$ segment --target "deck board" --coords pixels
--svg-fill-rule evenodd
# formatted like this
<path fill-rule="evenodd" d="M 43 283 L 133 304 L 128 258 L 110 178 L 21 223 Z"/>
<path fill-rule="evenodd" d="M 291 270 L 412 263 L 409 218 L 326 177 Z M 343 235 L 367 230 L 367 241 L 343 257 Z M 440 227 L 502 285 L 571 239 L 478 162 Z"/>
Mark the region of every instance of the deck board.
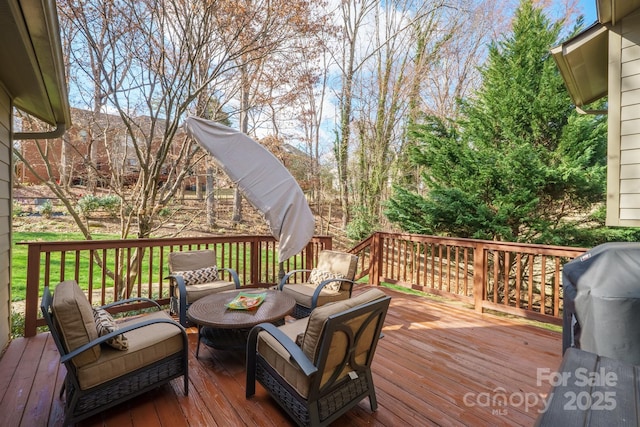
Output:
<path fill-rule="evenodd" d="M 551 385 L 537 382 L 537 368 L 558 369 L 561 361 L 561 335 L 517 320 L 477 313 L 457 304 L 406 294 L 383 288 L 392 298 L 373 368 L 379 410 L 371 413 L 368 398 L 335 422 L 334 426 L 462 425 L 475 426 L 532 426 Z M 291 420 L 259 384 L 252 399 L 245 399 L 245 378 L 244 355 L 201 347 L 199 359 L 195 357 L 197 336 L 195 328 L 190 328 L 189 396 L 184 396 L 182 378 L 80 423 L 83 427 L 106 426 L 122 427 L 183 426 L 254 426 L 275 427 L 292 424 Z M 0 360 L 0 412 L 3 426 L 61 426 L 63 417 L 63 403 L 58 396 L 65 370 L 59 363 L 59 356 L 49 333 L 44 333 L 32 338 L 13 340 Z M 494 397 L 499 393 L 514 397 L 534 395 L 540 400 L 538 406 L 530 408 L 520 405 L 501 406 L 478 403 L 479 396 Z M 355 292 L 362 292 L 367 287 L 361 286 Z"/>

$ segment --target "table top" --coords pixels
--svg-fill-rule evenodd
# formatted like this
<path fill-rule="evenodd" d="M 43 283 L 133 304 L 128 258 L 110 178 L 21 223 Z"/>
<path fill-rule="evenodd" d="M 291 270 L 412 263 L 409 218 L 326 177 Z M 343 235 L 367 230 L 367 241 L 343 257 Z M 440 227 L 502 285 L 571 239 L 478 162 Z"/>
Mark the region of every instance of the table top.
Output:
<path fill-rule="evenodd" d="M 538 380 L 547 381 L 553 385 L 546 402 L 546 408 L 537 419 L 536 426 L 640 426 L 640 395 L 635 391 L 640 389 L 640 367 L 572 347 L 566 351 L 558 372 L 543 372 Z"/>
<path fill-rule="evenodd" d="M 192 303 L 187 310 L 187 317 L 193 322 L 199 325 L 223 329 L 234 329 L 249 328 L 263 322 L 273 322 L 281 319 L 292 312 L 296 302 L 292 297 L 280 291 L 267 289 L 252 288 L 248 289 L 240 289 L 215 293 L 199 299 Z M 225 305 L 234 299 L 240 292 L 247 293 L 266 293 L 266 298 L 258 308 L 253 310 L 242 310 L 228 309 Z"/>

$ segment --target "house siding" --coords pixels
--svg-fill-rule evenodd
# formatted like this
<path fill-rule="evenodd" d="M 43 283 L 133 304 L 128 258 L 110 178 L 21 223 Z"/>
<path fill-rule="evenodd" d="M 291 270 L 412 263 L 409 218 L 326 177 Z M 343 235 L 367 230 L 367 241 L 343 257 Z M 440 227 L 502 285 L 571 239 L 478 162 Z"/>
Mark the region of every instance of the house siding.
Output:
<path fill-rule="evenodd" d="M 624 18 L 621 23 L 611 28 L 609 35 L 609 98 L 608 137 L 608 186 L 607 209 L 607 226 L 640 226 L 640 10 Z"/>
<path fill-rule="evenodd" d="M 10 287 L 11 233 L 11 182 L 12 178 L 11 167 L 12 158 L 11 151 L 11 101 L 8 94 L 0 82 L 0 352 L 7 346 L 10 339 L 11 323 L 11 292 Z"/>

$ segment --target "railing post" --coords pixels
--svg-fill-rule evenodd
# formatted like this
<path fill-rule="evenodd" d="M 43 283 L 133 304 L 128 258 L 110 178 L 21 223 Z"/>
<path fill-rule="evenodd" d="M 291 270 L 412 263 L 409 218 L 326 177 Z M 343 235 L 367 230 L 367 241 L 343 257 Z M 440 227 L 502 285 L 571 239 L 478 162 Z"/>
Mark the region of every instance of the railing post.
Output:
<path fill-rule="evenodd" d="M 474 264 L 473 285 L 474 307 L 475 311 L 482 313 L 483 309 L 484 291 L 484 285 L 486 282 L 485 253 L 484 246 L 481 242 L 474 245 Z"/>
<path fill-rule="evenodd" d="M 332 250 L 332 239 L 330 236 L 326 236 L 326 238 L 322 239 L 323 249 L 330 250 Z"/>
<path fill-rule="evenodd" d="M 260 270 L 259 263 L 262 257 L 261 250 L 261 245 L 259 239 L 253 238 L 251 241 L 251 247 L 250 270 L 251 268 L 250 277 L 250 283 L 253 284 L 260 283 L 259 270 Z"/>
<path fill-rule="evenodd" d="M 311 242 L 309 242 L 306 246 L 305 250 L 304 265 L 302 268 L 309 270 L 313 269 L 315 264 L 315 253 L 314 249 L 316 246 Z"/>
<path fill-rule="evenodd" d="M 36 335 L 38 311 L 39 309 L 38 305 L 40 280 L 40 259 L 41 253 L 39 244 L 30 244 L 28 249 L 26 285 L 25 308 L 25 326 L 24 337 L 31 337 Z"/>
<path fill-rule="evenodd" d="M 369 269 L 369 275 L 368 284 L 378 286 L 379 284 L 381 261 L 382 261 L 381 256 L 382 251 L 381 249 L 382 239 L 380 238 L 380 234 L 381 233 L 377 232 L 372 235 L 370 254 Z"/>

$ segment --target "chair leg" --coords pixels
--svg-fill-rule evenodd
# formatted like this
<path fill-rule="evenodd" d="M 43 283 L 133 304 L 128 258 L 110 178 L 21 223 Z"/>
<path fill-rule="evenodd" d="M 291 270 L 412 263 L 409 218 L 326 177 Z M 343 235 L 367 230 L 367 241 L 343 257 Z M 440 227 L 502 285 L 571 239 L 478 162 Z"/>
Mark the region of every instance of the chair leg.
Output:
<path fill-rule="evenodd" d="M 202 330 L 202 326 L 200 325 L 198 325 L 198 337 L 196 353 L 196 358 L 200 357 L 199 356 L 199 352 L 202 335 L 201 330 Z"/>
<path fill-rule="evenodd" d="M 258 329 L 252 329 L 247 339 L 247 346 L 245 367 L 247 372 L 246 377 L 246 397 L 247 399 L 251 397 L 255 394 L 256 372 L 258 361 L 256 351 Z"/>
<path fill-rule="evenodd" d="M 373 378 L 371 373 L 370 370 L 367 374 L 367 381 L 369 389 L 369 393 L 370 407 L 372 412 L 375 412 L 377 409 L 377 400 L 375 392 L 375 387 L 373 382 Z"/>
<path fill-rule="evenodd" d="M 374 412 L 377 410 L 377 401 L 375 393 L 375 390 L 372 390 L 369 395 L 370 405 L 371 411 Z"/>
<path fill-rule="evenodd" d="M 189 383 L 188 374 L 188 369 L 187 367 L 183 376 L 184 384 L 184 395 L 187 396 L 188 396 L 188 388 Z"/>

